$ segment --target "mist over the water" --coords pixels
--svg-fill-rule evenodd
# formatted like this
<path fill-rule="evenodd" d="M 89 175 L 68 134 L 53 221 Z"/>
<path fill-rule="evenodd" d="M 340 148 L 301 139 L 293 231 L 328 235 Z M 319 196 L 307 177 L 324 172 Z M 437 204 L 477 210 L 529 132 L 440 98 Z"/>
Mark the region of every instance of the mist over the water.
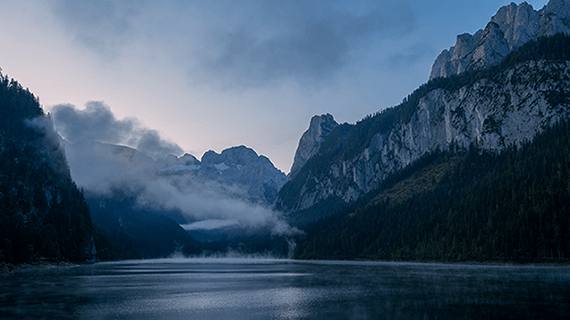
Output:
<path fill-rule="evenodd" d="M 183 213 L 192 223 L 184 227 L 194 230 L 198 229 L 207 230 L 231 226 L 250 229 L 269 228 L 273 234 L 288 235 L 299 232 L 289 226 L 281 216 L 266 205 L 245 200 L 242 196 L 243 192 L 238 187 L 200 178 L 196 176 L 163 174 L 160 170 L 165 158 L 171 154 L 179 156 L 183 150 L 176 144 L 162 139 L 157 131 L 147 128 L 134 118 L 116 119 L 109 107 L 100 102 L 89 102 L 83 111 L 72 105 L 57 105 L 52 110 L 52 117 L 56 129 L 68 143 L 66 147 L 66 155 L 72 176 L 79 187 L 91 193 L 104 197 L 112 197 L 115 191 L 119 191 L 136 197 L 137 206 L 159 210 L 177 210 Z"/>

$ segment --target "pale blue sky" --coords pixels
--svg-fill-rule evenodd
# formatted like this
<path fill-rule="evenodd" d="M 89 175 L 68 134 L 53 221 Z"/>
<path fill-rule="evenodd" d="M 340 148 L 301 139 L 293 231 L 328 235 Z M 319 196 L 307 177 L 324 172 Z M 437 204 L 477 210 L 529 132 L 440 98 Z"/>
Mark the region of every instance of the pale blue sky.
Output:
<path fill-rule="evenodd" d="M 37 95 L 47 111 L 56 104 L 69 103 L 82 110 L 87 101 L 103 101 L 119 119 L 136 117 L 144 125 L 159 132 L 163 138 L 179 145 L 181 149 L 200 158 L 209 148 L 218 152 L 226 148 L 243 144 L 268 157 L 283 171 L 289 171 L 298 140 L 314 114 L 332 113 L 339 122 L 354 122 L 369 114 L 398 103 L 428 78 L 432 62 L 442 50 L 454 44 L 457 34 L 472 33 L 485 26 L 498 9 L 510 1 L 389 1 L 193 1 L 160 0 L 156 1 L 68 0 L 4 0 L 0 6 L 0 63 L 3 73 L 15 78 Z M 538 10 L 548 1 L 526 1 Z"/>

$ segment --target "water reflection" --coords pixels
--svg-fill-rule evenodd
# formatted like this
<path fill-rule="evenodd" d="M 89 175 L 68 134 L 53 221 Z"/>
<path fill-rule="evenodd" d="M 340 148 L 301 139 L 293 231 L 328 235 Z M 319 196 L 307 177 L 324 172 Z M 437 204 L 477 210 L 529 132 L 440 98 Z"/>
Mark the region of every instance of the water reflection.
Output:
<path fill-rule="evenodd" d="M 63 268 L 27 270 L 7 275 L 0 275 L 0 317 L 8 319 L 406 319 L 414 318 L 438 319 L 506 319 L 535 318 L 564 319 L 570 312 L 570 267 L 465 265 L 353 262 L 317 262 L 274 260 L 181 260 L 128 261 Z"/>

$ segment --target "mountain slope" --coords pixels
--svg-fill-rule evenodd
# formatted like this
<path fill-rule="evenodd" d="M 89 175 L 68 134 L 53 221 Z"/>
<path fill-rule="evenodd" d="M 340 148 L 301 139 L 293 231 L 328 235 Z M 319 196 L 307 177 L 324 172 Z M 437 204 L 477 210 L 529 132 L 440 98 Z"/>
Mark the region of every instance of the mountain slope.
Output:
<path fill-rule="evenodd" d="M 393 175 L 371 199 L 306 227 L 306 237 L 299 244 L 298 259 L 371 259 L 394 260 L 447 261 L 546 262 L 567 262 L 570 257 L 570 205 L 570 123 L 563 121 L 520 147 L 506 148 L 499 155 L 472 147 L 469 151 L 455 152 L 441 152 L 426 156 L 403 172 Z"/>
<path fill-rule="evenodd" d="M 503 59 L 499 65 L 483 70 L 467 72 L 452 77 L 435 79 L 422 86 L 404 100 L 402 104 L 366 118 L 355 125 L 344 124 L 334 129 L 323 143 L 318 154 L 309 159 L 299 174 L 282 188 L 277 201 L 278 209 L 294 214 L 329 201 L 346 205 L 378 187 L 380 182 L 389 174 L 405 167 L 425 154 L 439 149 L 444 150 L 452 145 L 461 149 L 474 144 L 485 150 L 499 151 L 512 144 L 520 144 L 560 120 L 570 116 L 570 37 L 560 34 L 529 42 Z M 330 211 L 323 215 L 334 213 Z"/>
<path fill-rule="evenodd" d="M 177 251 L 188 255 L 197 254 L 202 250 L 202 245 L 188 234 L 174 219 L 180 214 L 176 211 L 156 210 L 149 208 L 142 208 L 136 204 L 136 198 L 125 194 L 118 189 L 113 195 L 104 197 L 100 195 L 86 193 L 86 199 L 92 213 L 93 224 L 104 237 L 107 242 L 107 250 L 99 254 L 104 260 L 125 259 L 133 259 L 167 257 Z"/>
<path fill-rule="evenodd" d="M 38 101 L 29 91 L 22 88 L 16 81 L 0 75 L 0 261 L 8 263 L 27 263 L 46 259 L 56 261 L 71 261 L 78 262 L 94 259 L 96 254 L 90 214 L 82 193 L 72 181 L 59 138 L 53 129 L 50 119 L 44 115 Z"/>

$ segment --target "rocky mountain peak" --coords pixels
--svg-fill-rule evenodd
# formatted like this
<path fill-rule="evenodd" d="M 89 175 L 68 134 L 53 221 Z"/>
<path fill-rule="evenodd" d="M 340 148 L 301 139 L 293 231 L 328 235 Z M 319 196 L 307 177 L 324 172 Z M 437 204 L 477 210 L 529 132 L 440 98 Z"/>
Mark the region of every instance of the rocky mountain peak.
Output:
<path fill-rule="evenodd" d="M 310 158 L 318 152 L 322 143 L 334 128 L 339 125 L 334 119 L 332 115 L 327 113 L 327 114 L 313 116 L 310 122 L 309 128 L 305 131 L 300 139 L 294 158 L 294 162 L 290 172 L 290 179 L 296 175 L 306 162 Z"/>
<path fill-rule="evenodd" d="M 227 165 L 243 165 L 254 162 L 259 161 L 260 156 L 252 149 L 244 146 L 238 146 L 227 149 L 223 150 L 221 154 L 223 161 L 225 161 Z"/>
<path fill-rule="evenodd" d="M 484 30 L 479 30 L 472 36 L 468 34 L 459 35 L 454 46 L 442 52 L 433 63 L 430 79 L 441 77 L 447 77 L 469 70 L 483 69 L 499 63 L 501 59 L 527 42 L 543 36 L 551 36 L 557 33 L 563 33 L 570 34 L 570 0 L 551 0 L 545 7 L 538 11 L 534 10 L 532 6 L 525 2 L 518 5 L 512 3 L 499 9 Z"/>
<path fill-rule="evenodd" d="M 550 0 L 544 9 L 544 12 L 548 14 L 554 14 L 561 18 L 561 20 L 565 20 L 567 21 L 563 21 L 566 26 L 568 26 L 568 17 L 570 14 L 570 1 L 568 0 Z"/>
<path fill-rule="evenodd" d="M 207 152 L 203 155 L 201 163 L 203 166 L 207 166 L 218 165 L 223 163 L 228 166 L 244 166 L 250 164 L 256 164 L 256 165 L 261 163 L 266 164 L 266 162 L 272 165 L 269 159 L 264 156 L 258 155 L 253 149 L 243 146 L 236 146 L 224 150 L 219 154 L 211 150 Z M 196 159 L 197 163 L 192 164 L 199 164 L 200 162 Z"/>
<path fill-rule="evenodd" d="M 445 77 L 466 71 L 472 58 L 474 50 L 475 50 L 484 31 L 480 30 L 473 35 L 466 33 L 457 36 L 456 44 L 448 49 L 445 49 L 437 58 L 432 67 L 430 78 Z"/>
<path fill-rule="evenodd" d="M 495 15 L 491 18 L 491 22 L 495 23 L 500 27 L 509 46 L 510 50 L 514 50 L 530 40 L 533 39 L 536 32 L 539 20 L 539 13 L 534 10 L 532 6 L 525 2 L 524 2 L 517 6 L 515 3 L 500 8 Z"/>
<path fill-rule="evenodd" d="M 570 33 L 570 0 L 551 0 L 544 8 L 540 17 L 538 31 L 542 34 L 540 35 L 551 36 L 559 32 Z"/>
<path fill-rule="evenodd" d="M 493 22 L 489 22 L 483 32 L 478 45 L 473 53 L 467 69 L 470 70 L 474 70 L 487 68 L 500 62 L 502 58 L 506 56 L 510 51 L 509 45 L 506 40 L 503 32 L 498 24 Z"/>
<path fill-rule="evenodd" d="M 187 153 L 182 156 L 182 157 L 178 159 L 179 164 L 184 165 L 200 165 L 200 162 L 197 158 L 190 154 Z"/>
<path fill-rule="evenodd" d="M 223 162 L 223 160 L 221 160 L 221 154 L 219 154 L 212 150 L 210 150 L 205 153 L 204 154 L 201 159 L 202 164 L 205 165 L 212 164 L 210 165 L 217 164 Z"/>
<path fill-rule="evenodd" d="M 286 175 L 274 166 L 270 160 L 266 157 L 258 154 L 252 149 L 245 146 L 236 146 L 224 150 L 219 154 L 213 151 L 206 152 L 202 157 L 201 166 L 194 166 L 194 170 L 187 170 L 183 172 L 191 178 L 198 177 L 207 180 L 220 182 L 224 185 L 236 187 L 243 192 L 238 196 L 244 196 L 248 199 L 254 201 L 261 201 L 269 204 L 273 202 L 280 188 L 286 183 L 287 179 Z"/>

